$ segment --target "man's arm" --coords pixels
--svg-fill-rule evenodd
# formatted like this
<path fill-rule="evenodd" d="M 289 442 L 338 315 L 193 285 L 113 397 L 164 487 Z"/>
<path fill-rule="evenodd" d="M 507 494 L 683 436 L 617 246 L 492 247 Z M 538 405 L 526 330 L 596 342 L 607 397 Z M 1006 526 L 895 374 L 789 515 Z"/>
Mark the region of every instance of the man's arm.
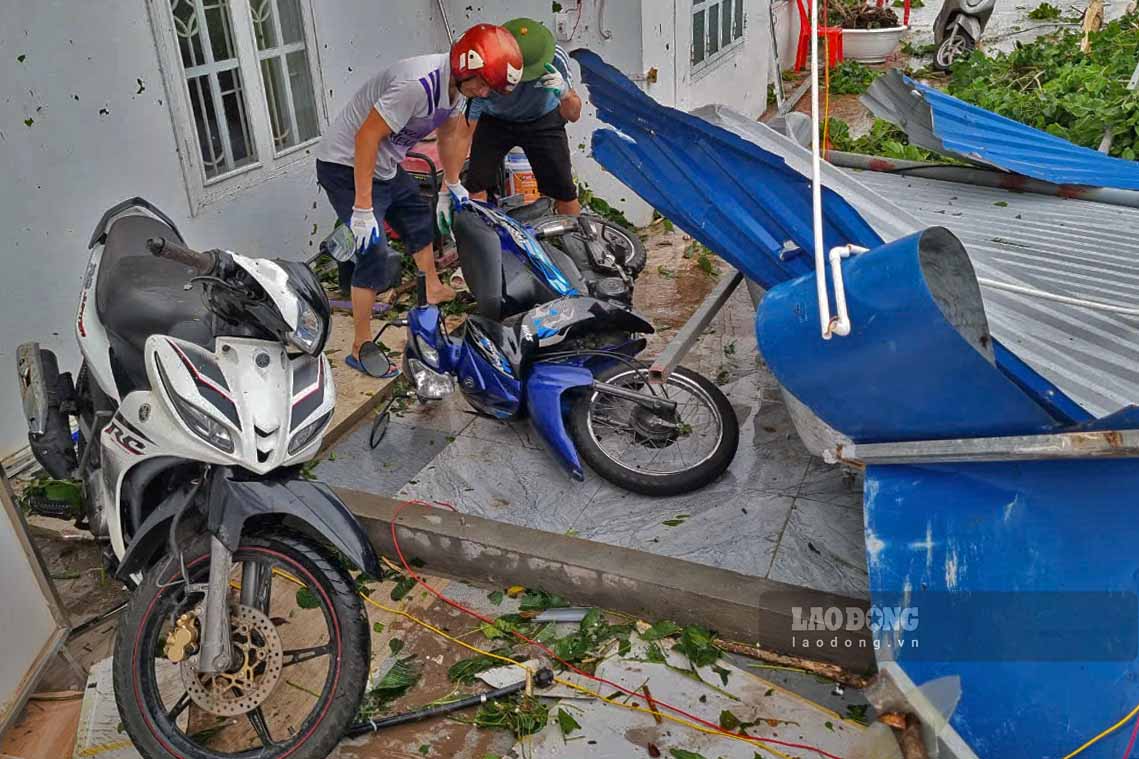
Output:
<path fill-rule="evenodd" d="M 447 184 L 458 184 L 460 180 L 460 174 L 469 152 L 477 120 L 468 121 L 463 115 L 457 113 L 443 123 L 438 130 L 440 159 L 444 174 L 444 179 Z"/>
<path fill-rule="evenodd" d="M 356 135 L 354 161 L 355 195 L 355 208 L 368 209 L 373 208 L 372 195 L 372 188 L 377 156 L 380 142 L 391 134 L 391 128 L 373 107 Z"/>
<path fill-rule="evenodd" d="M 559 104 L 559 111 L 562 117 L 567 121 L 572 123 L 578 121 L 581 115 L 582 107 L 582 102 L 580 96 L 571 88 L 562 99 Z"/>

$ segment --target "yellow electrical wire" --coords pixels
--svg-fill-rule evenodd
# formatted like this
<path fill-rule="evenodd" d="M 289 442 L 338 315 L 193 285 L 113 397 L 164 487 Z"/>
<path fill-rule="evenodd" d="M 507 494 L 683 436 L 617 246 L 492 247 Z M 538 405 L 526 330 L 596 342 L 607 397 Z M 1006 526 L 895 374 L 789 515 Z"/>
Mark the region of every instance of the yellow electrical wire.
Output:
<path fill-rule="evenodd" d="M 1070 753 L 1064 756 L 1062 759 L 1070 759 L 1081 753 L 1088 748 L 1122 727 L 1126 724 L 1139 713 L 1139 704 L 1137 704 L 1129 713 L 1112 726 L 1106 729 Z"/>
<path fill-rule="evenodd" d="M 662 718 L 683 726 L 689 727 L 702 733 L 741 741 L 770 753 L 780 759 L 792 759 L 792 757 L 765 744 L 758 738 L 753 738 L 713 729 L 667 714 L 662 711 L 655 711 L 638 705 L 621 703 L 564 678 L 555 678 L 555 682 L 588 695 L 608 704 Z M 534 673 L 522 663 L 479 648 L 455 637 L 429 623 L 405 611 L 384 605 L 361 593 L 361 598 L 367 603 L 379 609 L 402 617 L 455 644 L 473 652 L 520 668 L 527 674 L 528 684 Z M 304 588 L 303 582 L 284 571 L 274 568 L 274 573 Z"/>

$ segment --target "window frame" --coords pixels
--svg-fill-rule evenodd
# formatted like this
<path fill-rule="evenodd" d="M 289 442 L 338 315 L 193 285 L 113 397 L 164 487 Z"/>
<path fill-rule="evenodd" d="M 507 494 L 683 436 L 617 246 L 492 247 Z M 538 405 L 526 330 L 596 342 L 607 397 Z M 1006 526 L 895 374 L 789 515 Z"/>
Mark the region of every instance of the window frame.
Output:
<path fill-rule="evenodd" d="M 321 69 L 313 0 L 298 0 L 318 122 L 318 135 L 311 139 L 277 152 L 262 71 L 260 51 L 257 46 L 250 4 L 258 0 L 227 0 L 238 63 L 256 158 L 250 163 L 213 177 L 206 176 L 189 87 L 175 30 L 170 0 L 147 0 L 148 15 L 158 54 L 158 58 L 191 213 L 196 215 L 207 206 L 281 175 L 305 159 L 329 123 L 328 102 Z"/>
<path fill-rule="evenodd" d="M 747 15 L 746 0 L 729 0 L 732 22 L 731 26 L 734 35 L 738 32 L 737 36 L 725 45 L 722 38 L 723 15 L 726 0 L 693 0 L 690 11 L 689 40 L 689 72 L 691 77 L 695 79 L 716 68 L 725 60 L 733 55 L 745 45 L 747 24 Z M 695 50 L 695 16 L 700 13 L 704 13 L 704 39 L 703 43 L 704 57 L 699 63 L 694 60 Z M 710 46 L 709 41 L 712 30 L 708 20 L 710 11 L 715 6 L 717 10 L 717 23 L 715 31 L 719 40 L 719 47 L 714 53 L 709 52 Z M 743 9 L 740 29 L 736 30 L 736 5 Z"/>

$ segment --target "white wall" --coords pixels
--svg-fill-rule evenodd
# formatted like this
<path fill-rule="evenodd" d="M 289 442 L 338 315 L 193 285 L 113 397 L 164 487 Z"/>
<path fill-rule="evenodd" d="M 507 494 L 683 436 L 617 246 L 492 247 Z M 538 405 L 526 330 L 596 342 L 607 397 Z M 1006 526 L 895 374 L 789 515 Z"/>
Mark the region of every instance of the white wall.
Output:
<path fill-rule="evenodd" d="M 144 196 L 174 218 L 192 246 L 229 248 L 258 255 L 305 258 L 331 226 L 332 215 L 315 182 L 313 161 L 301 160 L 283 175 L 205 207 L 192 216 L 145 0 L 104 0 L 90 3 L 71 0 L 0 0 L 0 39 L 4 76 L 0 86 L 0 170 L 3 182 L 0 203 L 4 273 L 0 280 L 0 458 L 27 444 L 15 377 L 15 350 L 20 342 L 35 339 L 60 354 L 62 367 L 75 372 L 79 361 L 72 328 L 80 280 L 87 258 L 86 244 L 94 226 L 107 207 L 134 195 Z M 392 14 L 390 0 L 319 0 L 314 3 L 319 51 L 329 108 L 333 112 L 365 78 L 391 60 L 446 47 L 446 41 L 434 0 L 400 0 L 400 13 Z"/>

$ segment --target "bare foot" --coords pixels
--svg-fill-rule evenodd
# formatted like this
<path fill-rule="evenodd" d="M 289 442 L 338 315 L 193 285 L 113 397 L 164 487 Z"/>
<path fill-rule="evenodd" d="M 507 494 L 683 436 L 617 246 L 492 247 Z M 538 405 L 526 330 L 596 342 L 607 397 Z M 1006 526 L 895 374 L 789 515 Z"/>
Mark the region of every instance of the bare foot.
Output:
<path fill-rule="evenodd" d="M 432 305 L 438 305 L 453 300 L 456 296 L 456 292 L 450 287 L 440 282 L 437 287 L 429 287 L 427 294 L 428 303 Z"/>

